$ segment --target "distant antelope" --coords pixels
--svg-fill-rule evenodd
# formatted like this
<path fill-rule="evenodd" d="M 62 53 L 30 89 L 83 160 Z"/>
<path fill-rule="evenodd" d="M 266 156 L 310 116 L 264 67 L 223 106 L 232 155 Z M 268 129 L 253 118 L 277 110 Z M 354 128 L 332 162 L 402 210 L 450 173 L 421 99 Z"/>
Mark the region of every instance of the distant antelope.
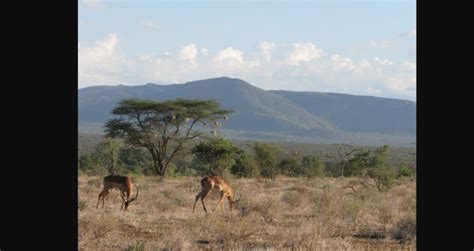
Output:
<path fill-rule="evenodd" d="M 137 191 L 135 197 L 130 199 L 130 196 L 132 192 L 132 186 L 134 186 L 130 177 L 117 175 L 110 175 L 103 178 L 103 189 L 99 195 L 99 197 L 96 208 L 98 208 L 100 200 L 102 199 L 102 209 L 104 206 L 104 202 L 105 198 L 114 187 L 120 190 L 120 195 L 122 198 L 122 202 L 121 209 L 124 209 L 126 211 L 130 203 L 136 200 L 138 196 L 138 189 L 135 185 Z"/>
<path fill-rule="evenodd" d="M 204 199 L 209 193 L 213 188 L 217 188 L 220 192 L 220 200 L 213 210 L 214 212 L 220 203 L 222 211 L 224 211 L 223 206 L 223 201 L 224 197 L 228 198 L 230 210 L 233 208 L 239 209 L 238 204 L 239 199 L 235 201 L 235 190 L 222 178 L 215 176 L 210 176 L 202 179 L 201 182 L 201 191 L 196 197 L 193 208 L 193 212 L 194 214 L 196 204 L 199 199 L 201 199 L 204 211 L 207 213 L 206 207 L 204 203 Z"/>

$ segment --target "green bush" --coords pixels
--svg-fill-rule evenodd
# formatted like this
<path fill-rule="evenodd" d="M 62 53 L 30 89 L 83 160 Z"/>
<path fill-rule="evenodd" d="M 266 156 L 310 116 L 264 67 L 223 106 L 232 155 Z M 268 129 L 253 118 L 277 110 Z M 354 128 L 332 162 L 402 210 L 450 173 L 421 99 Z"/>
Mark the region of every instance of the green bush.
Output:
<path fill-rule="evenodd" d="M 398 174 L 399 177 L 410 177 L 415 175 L 416 174 L 416 170 L 412 168 L 403 167 L 399 169 Z"/>
<path fill-rule="evenodd" d="M 278 168 L 280 172 L 280 173 L 284 174 L 289 177 L 298 175 L 298 171 L 301 166 L 301 160 L 299 156 L 298 155 L 294 155 L 292 156 L 284 159 L 279 163 Z"/>
<path fill-rule="evenodd" d="M 195 176 L 197 175 L 197 171 L 188 166 L 182 167 L 178 167 L 176 164 L 172 163 L 171 163 L 168 168 L 166 172 L 166 176 L 170 177 L 189 176 Z"/>
<path fill-rule="evenodd" d="M 391 187 L 396 177 L 396 172 L 393 168 L 387 167 L 381 167 L 377 168 L 372 168 L 367 170 L 366 175 L 368 177 L 372 179 L 375 183 L 376 188 L 380 191 L 385 190 L 386 190 Z"/>
<path fill-rule="evenodd" d="M 93 169 L 94 165 L 93 161 L 90 155 L 84 155 L 80 157 L 79 162 L 79 170 L 85 172 L 89 171 Z"/>
<path fill-rule="evenodd" d="M 388 165 L 387 157 L 389 149 L 389 146 L 385 145 L 376 149 L 375 151 L 370 151 L 362 152 L 357 154 L 349 161 L 349 165 L 346 174 L 353 176 L 357 176 L 365 178 L 364 181 L 365 185 L 375 187 L 380 191 L 390 188 L 394 181 L 397 176 L 397 171 L 393 168 Z"/>
<path fill-rule="evenodd" d="M 241 154 L 240 154 L 235 163 L 232 167 L 231 169 L 231 173 L 238 176 L 239 177 L 256 177 L 260 175 L 260 172 L 259 167 L 255 159 L 251 154 L 245 152 Z"/>
<path fill-rule="evenodd" d="M 121 175 L 130 176 L 139 176 L 143 175 L 143 172 L 138 168 L 133 169 L 129 169 L 121 168 L 118 173 Z"/>
<path fill-rule="evenodd" d="M 264 143 L 255 143 L 253 149 L 255 152 L 255 157 L 260 169 L 261 175 L 267 178 L 275 179 L 277 174 L 278 162 L 280 153 L 280 149 L 272 144 Z"/>
<path fill-rule="evenodd" d="M 324 162 L 317 158 L 313 156 L 304 156 L 302 160 L 297 172 L 300 176 L 311 177 L 321 177 L 325 176 L 325 168 L 326 166 Z"/>
<path fill-rule="evenodd" d="M 192 148 L 192 152 L 195 156 L 193 162 L 193 166 L 197 172 L 203 175 L 213 175 L 226 176 L 229 170 L 235 163 L 235 159 L 238 154 L 242 152 L 241 150 L 233 145 L 232 142 L 221 137 L 217 137 L 205 142 L 201 142 Z"/>
<path fill-rule="evenodd" d="M 181 176 L 197 176 L 197 172 L 196 170 L 189 167 L 186 167 L 179 170 L 180 177 Z"/>

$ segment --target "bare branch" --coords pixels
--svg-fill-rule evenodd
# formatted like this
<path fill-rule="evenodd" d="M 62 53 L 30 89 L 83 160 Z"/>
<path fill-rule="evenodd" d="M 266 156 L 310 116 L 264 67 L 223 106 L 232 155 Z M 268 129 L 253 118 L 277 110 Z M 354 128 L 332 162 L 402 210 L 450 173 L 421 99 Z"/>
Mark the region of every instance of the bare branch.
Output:
<path fill-rule="evenodd" d="M 357 193 L 356 188 L 355 190 L 354 186 L 350 185 L 347 185 L 341 188 L 342 189 L 350 188 L 355 192 L 353 193 Z"/>
<path fill-rule="evenodd" d="M 346 157 L 350 155 L 354 152 L 358 150 L 357 148 L 353 148 L 350 152 L 346 154 Z"/>

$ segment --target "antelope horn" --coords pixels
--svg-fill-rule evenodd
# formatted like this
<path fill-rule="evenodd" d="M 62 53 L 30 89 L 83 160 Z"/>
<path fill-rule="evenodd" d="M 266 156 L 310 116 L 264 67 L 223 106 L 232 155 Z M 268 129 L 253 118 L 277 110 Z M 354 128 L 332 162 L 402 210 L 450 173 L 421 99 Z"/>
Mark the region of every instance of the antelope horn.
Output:
<path fill-rule="evenodd" d="M 137 199 L 138 195 L 139 192 L 138 187 L 135 187 L 137 191 L 137 192 L 135 196 L 135 197 L 128 201 L 129 202 L 131 202 Z"/>
<path fill-rule="evenodd" d="M 127 201 L 124 196 L 124 194 L 123 189 L 120 193 L 120 195 L 123 200 L 123 201 Z"/>

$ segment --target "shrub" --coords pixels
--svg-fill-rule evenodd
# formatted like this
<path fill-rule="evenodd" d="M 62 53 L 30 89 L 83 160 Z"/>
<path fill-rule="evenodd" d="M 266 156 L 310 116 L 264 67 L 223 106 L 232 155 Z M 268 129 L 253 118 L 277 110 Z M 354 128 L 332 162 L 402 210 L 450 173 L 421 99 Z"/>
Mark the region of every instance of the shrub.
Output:
<path fill-rule="evenodd" d="M 93 161 L 90 155 L 82 155 L 79 160 L 79 170 L 83 171 L 87 171 L 92 170 L 94 165 L 93 162 Z"/>
<path fill-rule="evenodd" d="M 415 175 L 416 174 L 416 170 L 412 168 L 403 167 L 399 169 L 398 173 L 398 177 L 410 177 Z"/>
<path fill-rule="evenodd" d="M 297 171 L 298 174 L 307 177 L 321 177 L 325 176 L 324 169 L 325 171 L 325 163 L 319 159 L 313 156 L 304 156 L 302 160 L 299 168 Z"/>
<path fill-rule="evenodd" d="M 255 152 L 256 160 L 260 168 L 261 175 L 267 178 L 275 179 L 277 174 L 277 162 L 279 158 L 280 152 L 279 148 L 271 144 L 265 143 L 255 143 L 253 148 Z"/>
<path fill-rule="evenodd" d="M 362 177 L 361 182 L 364 186 L 369 187 L 374 187 L 381 191 L 390 188 L 394 180 L 397 176 L 395 169 L 387 165 L 387 156 L 389 148 L 387 145 L 377 149 L 374 151 L 369 151 L 356 154 L 349 162 L 347 173 L 353 176 L 357 176 Z"/>
<path fill-rule="evenodd" d="M 236 161 L 236 163 L 232 166 L 231 171 L 231 173 L 236 175 L 239 177 L 245 177 L 249 178 L 252 177 L 256 177 L 260 175 L 260 170 L 258 165 L 255 159 L 252 155 L 245 152 L 241 154 L 240 154 Z"/>
<path fill-rule="evenodd" d="M 139 241 L 129 246 L 124 250 L 128 251 L 143 251 L 147 250 L 146 247 L 146 242 L 144 241 Z"/>
<path fill-rule="evenodd" d="M 288 158 L 284 159 L 279 163 L 278 168 L 282 174 L 284 174 L 288 176 L 295 176 L 298 174 L 298 170 L 300 167 L 301 160 L 300 160 L 299 156 L 295 155 Z"/>
<path fill-rule="evenodd" d="M 269 199 L 257 202 L 243 198 L 239 203 L 240 212 L 240 216 L 243 217 L 247 217 L 253 214 L 254 213 L 258 214 L 263 218 L 264 222 L 269 223 L 273 222 L 275 217 L 275 210 L 279 207 L 275 206 L 276 201 Z"/>
<path fill-rule="evenodd" d="M 211 174 L 214 175 L 226 176 L 225 174 L 235 162 L 235 157 L 242 151 L 233 145 L 230 141 L 225 139 L 221 137 L 216 137 L 206 142 L 202 142 L 193 147 L 192 152 L 195 156 L 193 161 L 193 165 L 197 170 L 200 174 L 207 175 Z"/>
<path fill-rule="evenodd" d="M 79 200 L 78 205 L 78 210 L 81 211 L 85 210 L 86 209 L 88 205 L 87 201 L 83 200 Z"/>
<path fill-rule="evenodd" d="M 400 240 L 404 241 L 414 239 L 416 236 L 416 219 L 413 217 L 404 217 L 398 221 L 392 231 L 391 235 L 393 239 Z"/>

